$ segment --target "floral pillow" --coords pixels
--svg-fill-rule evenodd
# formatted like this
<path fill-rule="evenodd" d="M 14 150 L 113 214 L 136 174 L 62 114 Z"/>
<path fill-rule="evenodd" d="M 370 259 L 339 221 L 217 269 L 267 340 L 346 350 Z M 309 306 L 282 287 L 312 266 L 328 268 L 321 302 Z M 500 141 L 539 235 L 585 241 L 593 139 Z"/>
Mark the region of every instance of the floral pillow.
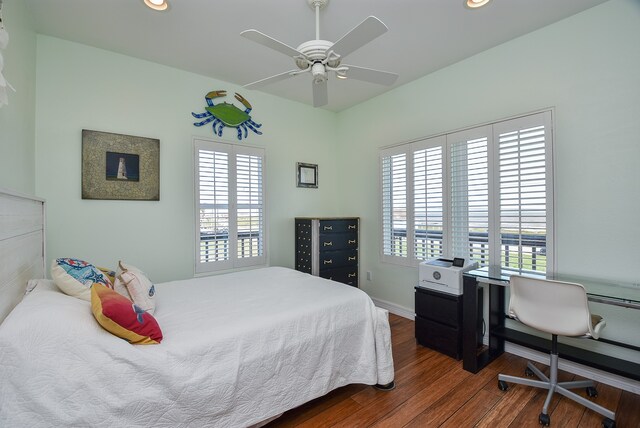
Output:
<path fill-rule="evenodd" d="M 71 258 L 58 258 L 53 263 L 51 269 L 52 278 L 54 282 L 60 290 L 69 295 L 81 299 L 91 301 L 91 289 L 94 284 L 100 284 L 109 288 L 113 288 L 111 281 L 97 268 L 93 265 L 85 261 Z"/>
<path fill-rule="evenodd" d="M 115 280 L 114 289 L 119 293 L 128 298 L 145 311 L 153 315 L 156 306 L 155 295 L 155 286 L 146 276 L 142 271 L 135 267 L 124 263 L 120 260 L 118 273 Z"/>
<path fill-rule="evenodd" d="M 103 285 L 96 285 L 91 288 L 91 304 L 92 312 L 96 320 L 104 329 L 117 336 L 124 339 L 133 344 L 158 344 L 163 340 L 162 332 L 155 318 L 150 314 L 146 312 L 128 299 L 115 291 Z"/>

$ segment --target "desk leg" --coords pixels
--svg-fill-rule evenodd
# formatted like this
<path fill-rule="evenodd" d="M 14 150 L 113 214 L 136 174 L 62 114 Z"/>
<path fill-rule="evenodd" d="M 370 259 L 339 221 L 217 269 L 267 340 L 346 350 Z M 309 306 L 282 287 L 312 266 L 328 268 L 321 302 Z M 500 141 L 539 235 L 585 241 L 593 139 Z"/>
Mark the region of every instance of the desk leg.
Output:
<path fill-rule="evenodd" d="M 497 329 L 504 330 L 505 322 L 505 287 L 493 284 L 491 284 L 489 294 L 489 323 L 488 327 L 489 331 L 489 354 L 492 356 L 491 361 L 504 352 L 505 341 L 503 337 L 499 337 L 493 334 Z"/>
<path fill-rule="evenodd" d="M 478 313 L 478 301 L 477 296 L 479 285 L 477 280 L 473 277 L 463 276 L 463 341 L 462 345 L 463 363 L 463 369 L 476 374 L 481 368 L 479 365 L 477 347 L 477 320 L 483 315 Z"/>
<path fill-rule="evenodd" d="M 499 328 L 504 327 L 504 304 L 505 300 L 504 287 L 491 284 L 489 294 L 489 347 L 482 349 L 478 347 L 477 336 L 478 320 L 483 318 L 482 308 L 478 309 L 478 290 L 480 286 L 475 277 L 463 276 L 463 341 L 462 348 L 463 360 L 463 369 L 475 374 L 504 352 L 504 339 L 493 335 L 492 332 Z"/>

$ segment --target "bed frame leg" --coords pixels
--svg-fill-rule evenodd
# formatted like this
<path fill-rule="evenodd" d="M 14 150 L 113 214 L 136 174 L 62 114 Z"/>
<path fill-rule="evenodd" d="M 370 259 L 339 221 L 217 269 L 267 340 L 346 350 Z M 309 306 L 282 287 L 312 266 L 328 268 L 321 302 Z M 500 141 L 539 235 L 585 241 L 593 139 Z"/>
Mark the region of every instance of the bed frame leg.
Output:
<path fill-rule="evenodd" d="M 395 381 L 390 381 L 392 382 L 383 385 L 379 384 L 374 385 L 375 388 L 379 390 L 385 391 L 389 391 L 395 389 Z"/>

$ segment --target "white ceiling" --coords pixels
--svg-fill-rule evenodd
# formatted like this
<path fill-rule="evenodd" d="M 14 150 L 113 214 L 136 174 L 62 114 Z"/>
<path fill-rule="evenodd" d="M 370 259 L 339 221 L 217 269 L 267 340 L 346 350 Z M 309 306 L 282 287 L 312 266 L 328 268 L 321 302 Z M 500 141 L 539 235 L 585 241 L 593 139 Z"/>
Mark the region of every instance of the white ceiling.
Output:
<path fill-rule="evenodd" d="M 141 0 L 13 0 L 26 2 L 33 15 L 37 32 L 170 66 L 241 85 L 295 68 L 292 59 L 241 37 L 240 32 L 246 29 L 257 29 L 295 48 L 301 43 L 315 37 L 315 17 L 306 0 L 169 0 L 171 7 L 166 13 L 149 10 Z M 395 72 L 400 76 L 392 88 L 350 79 L 342 80 L 329 78 L 329 104 L 323 108 L 339 111 L 502 43 L 602 3 L 607 0 L 494 0 L 485 8 L 471 11 L 463 6 L 463 0 L 331 0 L 320 16 L 320 37 L 334 42 L 369 15 L 378 16 L 389 28 L 388 32 L 348 56 L 348 64 Z M 261 91 L 311 105 L 311 75 L 303 74 L 266 87 Z M 244 96 L 251 99 L 251 91 L 245 90 Z M 204 91 L 227 88 L 203 88 Z"/>

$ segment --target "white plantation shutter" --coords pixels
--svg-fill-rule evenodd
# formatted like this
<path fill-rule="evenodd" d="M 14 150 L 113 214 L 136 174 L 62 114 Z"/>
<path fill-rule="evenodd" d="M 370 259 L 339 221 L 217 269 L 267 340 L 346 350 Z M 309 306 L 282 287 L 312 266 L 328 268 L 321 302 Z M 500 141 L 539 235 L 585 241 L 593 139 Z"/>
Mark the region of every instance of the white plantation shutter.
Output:
<path fill-rule="evenodd" d="M 380 155 L 381 176 L 382 260 L 400 264 L 415 265 L 422 260 L 440 257 L 460 257 L 483 266 L 496 265 L 522 272 L 553 272 L 553 204 L 552 111 L 541 112 L 381 150 Z"/>
<path fill-rule="evenodd" d="M 414 233 L 413 242 L 415 259 L 423 260 L 441 257 L 444 252 L 444 243 L 443 239 L 445 207 L 444 180 L 445 155 L 444 148 L 444 137 L 427 140 L 427 147 L 413 151 L 413 173 Z"/>
<path fill-rule="evenodd" d="M 238 241 L 237 258 L 260 257 L 263 253 L 263 241 L 262 232 L 264 228 L 263 201 L 263 181 L 262 156 L 238 154 L 236 171 L 237 177 L 237 214 L 236 218 L 237 224 Z"/>
<path fill-rule="evenodd" d="M 230 253 L 229 244 L 229 153 L 210 150 L 198 149 L 198 154 L 199 226 L 199 240 L 198 257 L 200 262 L 219 261 L 229 260 Z"/>
<path fill-rule="evenodd" d="M 196 172 L 195 182 L 196 190 L 196 273 L 265 263 L 264 204 L 264 151 L 260 149 L 214 142 L 205 140 L 194 140 Z"/>
<path fill-rule="evenodd" d="M 407 237 L 407 153 L 397 153 L 395 154 L 382 154 L 381 159 L 382 181 L 382 212 L 383 234 L 382 252 L 383 256 L 407 258 L 408 254 Z"/>
<path fill-rule="evenodd" d="M 497 124 L 493 130 L 498 145 L 499 179 L 499 224 L 501 239 L 501 265 L 524 272 L 547 272 L 551 247 L 549 244 L 552 219 L 550 215 L 552 203 L 550 188 L 552 170 L 551 165 L 550 141 L 551 117 L 549 112 L 546 112 Z"/>
<path fill-rule="evenodd" d="M 476 261 L 481 267 L 490 264 L 489 228 L 490 224 L 489 178 L 489 144 L 490 126 L 452 134 L 447 136 L 450 151 L 451 189 L 451 233 L 452 256 L 463 258 L 468 261 Z"/>

